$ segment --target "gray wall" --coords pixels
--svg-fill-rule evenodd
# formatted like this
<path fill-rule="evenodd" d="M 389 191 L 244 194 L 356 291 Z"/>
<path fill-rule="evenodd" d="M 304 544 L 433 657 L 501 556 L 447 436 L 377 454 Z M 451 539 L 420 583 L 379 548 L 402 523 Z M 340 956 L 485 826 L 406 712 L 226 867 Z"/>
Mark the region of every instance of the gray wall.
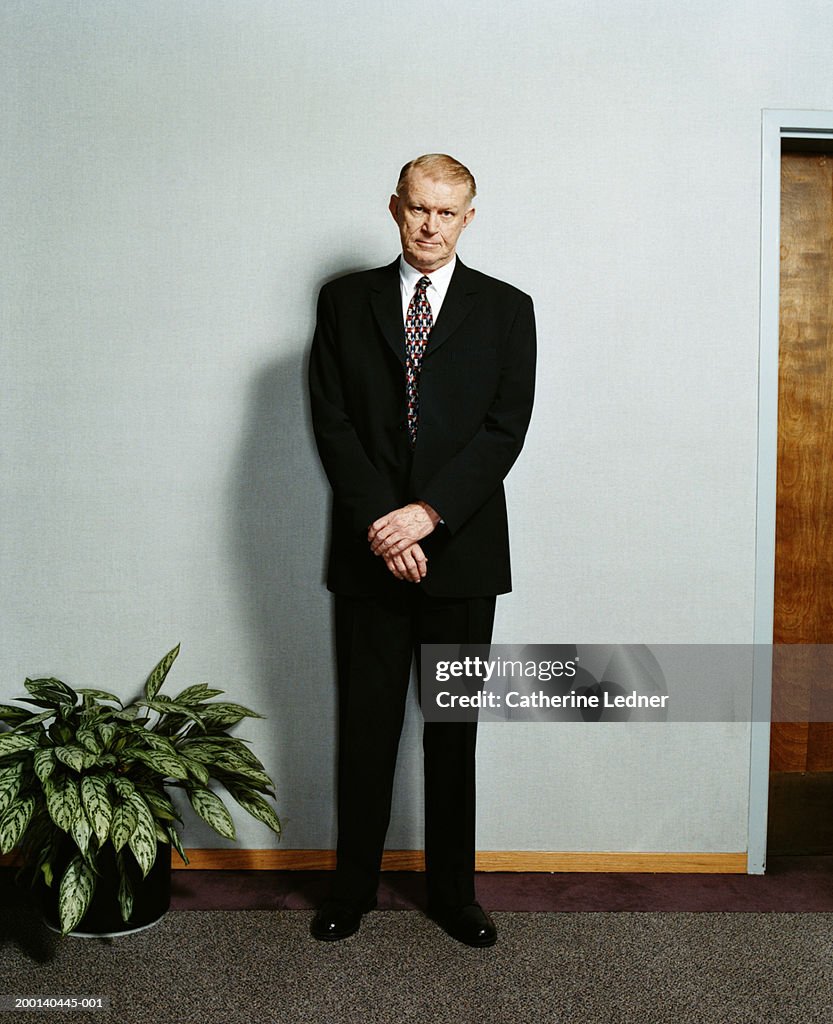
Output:
<path fill-rule="evenodd" d="M 277 780 L 287 848 L 332 846 L 333 702 L 330 608 L 322 577 L 327 492 L 311 441 L 303 375 L 317 289 L 329 277 L 392 259 L 398 239 L 385 207 L 400 164 L 422 151 L 450 151 L 473 168 L 480 188 L 477 218 L 460 243 L 466 262 L 520 286 L 535 297 L 541 343 L 539 394 L 528 444 L 509 480 L 516 590 L 499 604 L 495 640 L 510 642 L 746 643 L 752 640 L 760 191 L 761 108 L 833 108 L 833 8 L 812 0 L 676 3 L 623 0 L 449 4 L 349 3 L 210 0 L 5 2 L 0 11 L 3 131 L 2 564 L 2 699 L 14 696 L 24 675 L 57 674 L 70 683 L 133 690 L 168 646 L 184 643 L 171 685 L 208 680 L 267 713 L 269 721 L 244 728 Z M 740 850 L 746 847 L 749 728 L 747 726 L 489 726 L 480 736 L 480 847 L 486 849 L 623 850 Z M 408 719 L 389 846 L 420 845 L 418 719 Z M 243 845 L 270 846 L 269 832 L 241 822 Z M 187 844 L 221 843 L 192 823 Z"/>

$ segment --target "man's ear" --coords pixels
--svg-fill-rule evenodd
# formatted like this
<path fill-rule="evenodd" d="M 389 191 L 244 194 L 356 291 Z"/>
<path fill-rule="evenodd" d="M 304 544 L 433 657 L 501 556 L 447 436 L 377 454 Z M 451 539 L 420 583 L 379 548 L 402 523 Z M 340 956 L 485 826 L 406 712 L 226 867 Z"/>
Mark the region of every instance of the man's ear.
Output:
<path fill-rule="evenodd" d="M 467 227 L 468 225 L 475 216 L 476 210 L 474 207 L 470 207 L 464 214 L 463 227 Z"/>
<path fill-rule="evenodd" d="M 389 210 L 393 218 L 398 222 L 398 218 L 397 216 L 398 212 L 399 198 L 396 194 L 392 194 L 390 198 L 389 205 Z"/>

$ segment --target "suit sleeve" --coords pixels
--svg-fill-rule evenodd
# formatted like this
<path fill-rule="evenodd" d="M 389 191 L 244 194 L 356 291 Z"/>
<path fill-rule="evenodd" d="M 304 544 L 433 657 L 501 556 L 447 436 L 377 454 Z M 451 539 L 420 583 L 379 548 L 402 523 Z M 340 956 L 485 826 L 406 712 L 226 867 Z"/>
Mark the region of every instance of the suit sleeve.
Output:
<path fill-rule="evenodd" d="M 339 355 L 336 309 L 326 285 L 319 294 L 316 326 L 310 355 L 309 380 L 313 426 L 320 457 L 334 494 L 338 512 L 346 512 L 356 533 L 365 533 L 372 522 L 398 505 L 397 498 L 391 487 L 374 466 L 363 447 L 349 416 Z"/>
<path fill-rule="evenodd" d="M 451 533 L 455 533 L 480 507 L 500 485 L 521 451 L 531 416 L 534 394 L 536 351 L 536 336 L 533 304 L 529 296 L 524 295 L 505 341 L 498 387 L 483 423 L 475 434 L 433 477 L 420 491 L 419 497 L 433 507 L 440 515 Z"/>

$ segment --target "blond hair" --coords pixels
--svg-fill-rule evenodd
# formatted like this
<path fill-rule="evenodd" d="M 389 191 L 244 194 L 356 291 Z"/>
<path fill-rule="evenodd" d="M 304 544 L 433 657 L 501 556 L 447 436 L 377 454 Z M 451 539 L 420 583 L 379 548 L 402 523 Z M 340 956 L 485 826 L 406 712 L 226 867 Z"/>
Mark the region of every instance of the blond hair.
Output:
<path fill-rule="evenodd" d="M 476 194 L 476 184 L 473 175 L 462 163 L 449 155 L 433 153 L 420 156 L 406 163 L 401 170 L 396 188 L 396 194 L 401 197 L 406 193 L 409 176 L 413 170 L 419 170 L 424 172 L 429 176 L 448 183 L 465 185 L 468 193 L 467 200 L 470 204 Z"/>

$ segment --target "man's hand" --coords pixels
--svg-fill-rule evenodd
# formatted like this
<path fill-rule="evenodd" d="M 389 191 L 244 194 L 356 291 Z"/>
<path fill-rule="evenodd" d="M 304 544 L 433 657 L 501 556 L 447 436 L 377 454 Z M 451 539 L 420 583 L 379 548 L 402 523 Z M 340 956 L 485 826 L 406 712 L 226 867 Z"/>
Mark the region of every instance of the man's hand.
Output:
<path fill-rule="evenodd" d="M 414 543 L 404 551 L 395 555 L 383 557 L 390 572 L 398 579 L 418 584 L 427 575 L 427 559 L 418 543 Z"/>
<path fill-rule="evenodd" d="M 387 560 L 391 556 L 402 554 L 410 547 L 432 532 L 440 520 L 439 514 L 429 505 L 424 502 L 410 504 L 395 510 L 375 521 L 367 531 L 372 553 L 382 556 Z"/>

